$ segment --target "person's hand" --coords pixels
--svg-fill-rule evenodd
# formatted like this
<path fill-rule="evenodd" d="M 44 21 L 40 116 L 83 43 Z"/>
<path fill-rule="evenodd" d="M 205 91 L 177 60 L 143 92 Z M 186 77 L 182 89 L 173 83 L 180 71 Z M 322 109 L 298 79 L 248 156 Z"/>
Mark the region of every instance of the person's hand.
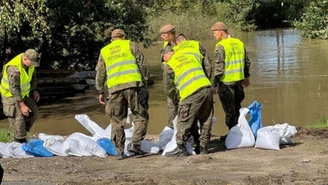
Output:
<path fill-rule="evenodd" d="M 31 111 L 25 104 L 20 106 L 21 111 L 24 116 L 29 116 L 29 114 Z"/>
<path fill-rule="evenodd" d="M 38 91 L 33 91 L 34 99 L 37 103 L 40 99 L 40 95 Z"/>
<path fill-rule="evenodd" d="M 105 98 L 104 94 L 99 94 L 99 97 L 98 97 L 100 104 L 106 105 L 104 104 L 106 104 L 105 99 Z"/>
<path fill-rule="evenodd" d="M 248 87 L 250 84 L 249 78 L 245 78 L 242 84 L 244 88 L 245 87 Z"/>

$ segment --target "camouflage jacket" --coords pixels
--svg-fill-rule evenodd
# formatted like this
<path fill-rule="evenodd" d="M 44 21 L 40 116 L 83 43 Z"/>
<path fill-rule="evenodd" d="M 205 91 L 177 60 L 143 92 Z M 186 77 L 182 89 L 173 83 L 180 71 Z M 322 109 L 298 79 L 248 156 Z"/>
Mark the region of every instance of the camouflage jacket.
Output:
<path fill-rule="evenodd" d="M 139 85 L 134 82 L 127 83 L 115 86 L 109 89 L 108 90 L 109 93 L 113 93 L 128 88 L 147 85 L 147 81 L 148 81 L 150 77 L 148 69 L 148 65 L 145 59 L 143 54 L 139 49 L 136 43 L 135 43 L 131 41 L 130 44 L 130 48 L 133 55 L 135 56 L 136 60 L 136 64 L 137 64 L 142 77 L 142 82 L 139 83 Z M 96 66 L 96 81 L 95 86 L 96 84 L 96 88 L 99 92 L 103 92 L 108 89 L 107 88 L 106 81 L 107 80 L 106 73 L 106 68 L 104 60 L 101 54 L 100 53 L 98 60 L 98 62 Z"/>

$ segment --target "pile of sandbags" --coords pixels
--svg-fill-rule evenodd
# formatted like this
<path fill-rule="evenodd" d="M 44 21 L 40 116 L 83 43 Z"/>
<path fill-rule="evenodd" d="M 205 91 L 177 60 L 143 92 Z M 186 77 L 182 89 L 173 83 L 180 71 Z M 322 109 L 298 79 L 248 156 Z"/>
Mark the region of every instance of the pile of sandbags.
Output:
<path fill-rule="evenodd" d="M 266 149 L 280 150 L 280 145 L 291 144 L 294 142 L 290 138 L 297 133 L 296 127 L 292 126 L 287 123 L 282 124 L 278 124 L 271 126 L 262 127 L 262 120 L 261 113 L 262 105 L 255 101 L 247 108 L 240 108 L 240 115 L 238 120 L 238 124 L 232 128 L 230 130 L 225 141 L 226 148 L 231 149 L 247 147 L 252 147 Z M 249 113 L 251 116 L 248 122 L 246 116 Z"/>

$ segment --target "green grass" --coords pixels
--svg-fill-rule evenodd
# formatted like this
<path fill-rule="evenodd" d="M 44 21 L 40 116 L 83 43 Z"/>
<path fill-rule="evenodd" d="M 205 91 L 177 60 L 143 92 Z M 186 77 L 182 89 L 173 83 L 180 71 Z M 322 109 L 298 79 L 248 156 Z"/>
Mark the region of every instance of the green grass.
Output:
<path fill-rule="evenodd" d="M 8 128 L 1 128 L 0 131 L 0 142 L 8 142 L 12 141 L 12 131 Z"/>
<path fill-rule="evenodd" d="M 13 134 L 11 130 L 9 129 L 11 128 L 0 128 L 0 142 L 4 142 L 4 143 L 8 142 L 12 142 L 13 140 Z M 32 138 L 37 138 L 37 135 L 34 133 L 27 133 L 27 140 L 31 139 Z"/>
<path fill-rule="evenodd" d="M 323 118 L 317 121 L 306 126 L 305 127 L 305 128 L 310 129 L 321 129 L 328 128 L 328 117 L 324 117 L 326 118 Z"/>

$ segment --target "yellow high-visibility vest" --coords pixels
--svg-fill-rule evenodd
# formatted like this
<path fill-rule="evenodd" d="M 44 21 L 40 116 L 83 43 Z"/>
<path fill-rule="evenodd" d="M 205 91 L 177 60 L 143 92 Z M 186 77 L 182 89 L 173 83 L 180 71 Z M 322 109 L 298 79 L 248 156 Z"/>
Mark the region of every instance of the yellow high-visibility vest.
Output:
<path fill-rule="evenodd" d="M 114 41 L 101 49 L 101 54 L 105 62 L 106 68 L 107 80 L 107 84 L 108 88 L 114 87 L 114 86 L 123 84 L 131 82 L 141 82 L 141 74 L 138 67 L 136 63 L 136 59 L 131 52 L 130 45 L 130 40 L 114 40 Z"/>
<path fill-rule="evenodd" d="M 209 80 L 206 76 L 204 72 L 201 64 L 195 56 L 191 54 L 183 54 L 175 53 L 167 63 L 173 70 L 175 74 L 174 81 L 175 85 L 179 92 L 180 97 L 180 101 L 181 101 L 195 92 L 199 89 L 203 87 L 210 86 L 211 84 Z"/>
<path fill-rule="evenodd" d="M 220 80 L 223 82 L 234 82 L 239 81 L 244 79 L 245 54 L 244 45 L 239 39 L 233 38 L 226 38 L 217 43 L 215 48 L 216 48 L 220 45 L 222 45 L 224 49 L 225 53 L 225 70 L 223 75 Z"/>
<path fill-rule="evenodd" d="M 163 43 L 163 48 L 165 48 L 168 44 L 170 42 L 166 41 Z"/>
<path fill-rule="evenodd" d="M 195 55 L 196 58 L 199 59 L 200 62 L 202 62 L 203 56 L 200 52 L 199 43 L 198 41 L 190 40 L 185 40 L 183 41 L 177 45 L 173 47 L 173 49 L 176 53 L 180 52 L 186 54 L 191 54 Z"/>
<path fill-rule="evenodd" d="M 3 67 L 3 74 L 1 82 L 1 86 L 0 91 L 3 97 L 8 97 L 8 98 L 13 96 L 10 91 L 9 86 L 9 84 L 7 70 L 9 66 L 16 66 L 20 73 L 20 82 L 21 94 L 22 98 L 29 96 L 30 90 L 30 83 L 32 79 L 33 73 L 35 69 L 35 67 L 33 66 L 28 67 L 28 74 L 26 71 L 23 66 L 23 64 L 21 60 L 23 53 L 18 55 L 9 62 Z"/>

